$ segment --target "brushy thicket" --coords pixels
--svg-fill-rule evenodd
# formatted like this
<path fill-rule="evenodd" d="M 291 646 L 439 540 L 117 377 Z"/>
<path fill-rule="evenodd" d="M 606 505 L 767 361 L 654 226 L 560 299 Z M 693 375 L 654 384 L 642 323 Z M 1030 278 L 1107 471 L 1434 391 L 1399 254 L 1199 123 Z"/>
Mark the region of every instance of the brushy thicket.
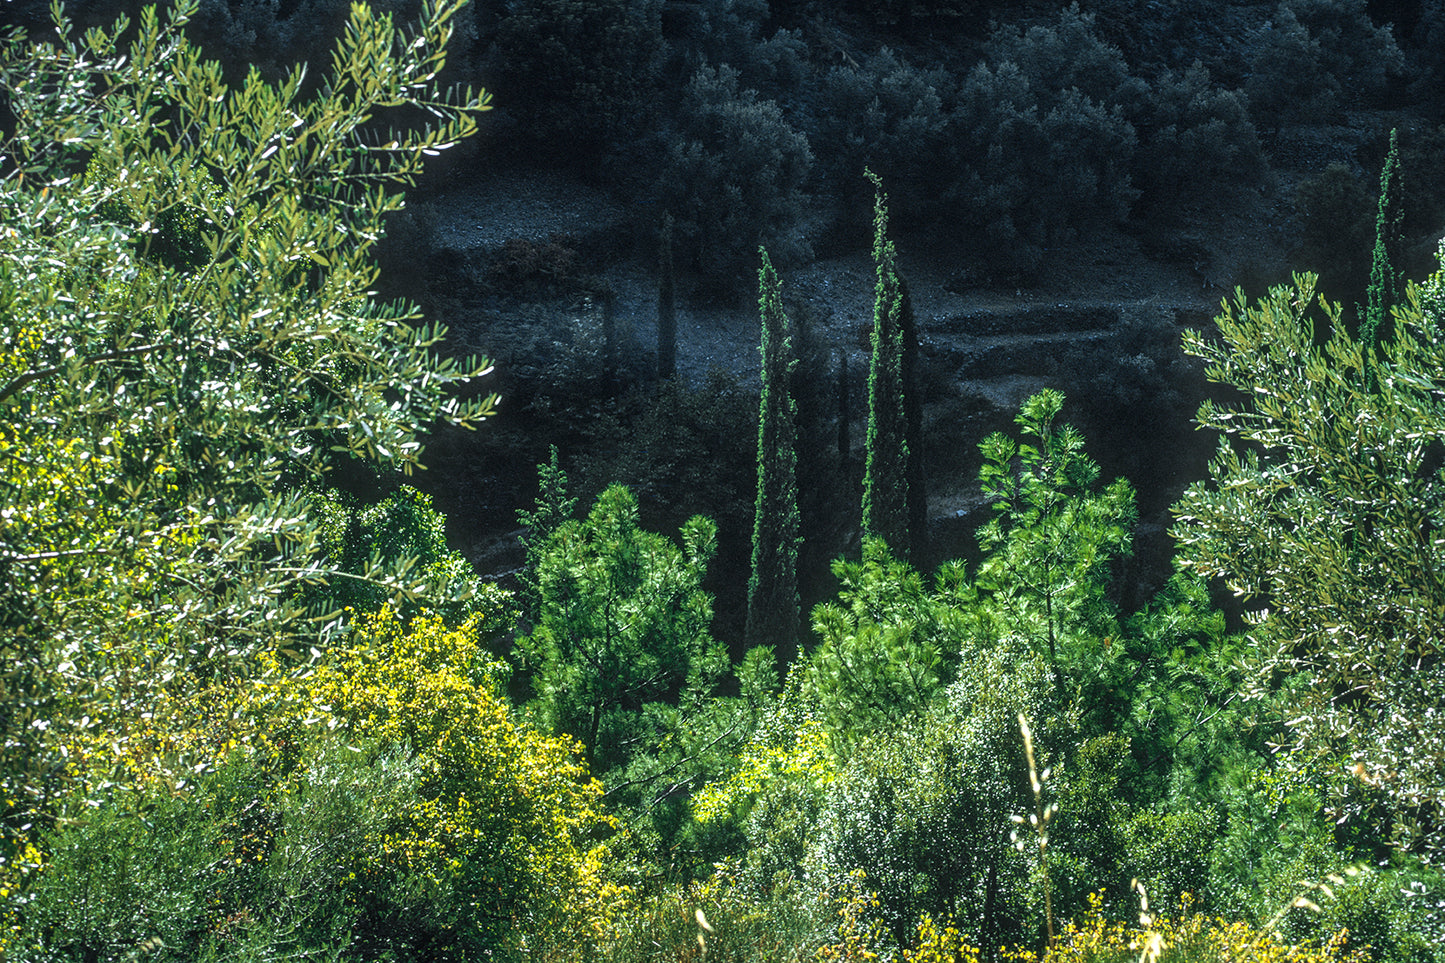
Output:
<path fill-rule="evenodd" d="M 195 455 L 184 473 L 143 445 L 105 462 L 112 424 L 23 417 L 55 377 L 88 403 L 103 371 L 126 393 L 155 344 L 120 355 L 63 306 L 91 293 L 61 257 L 27 275 L 10 269 L 65 235 L 41 216 L 68 182 L 1 181 L 15 224 L 0 288 L 0 423 L 7 525 L 0 568 L 54 579 L 55 591 L 20 599 L 4 584 L 3 750 L 30 768 L 5 777 L 0 822 L 0 954 L 15 960 L 718 960 L 1303 963 L 1431 963 L 1445 958 L 1445 900 L 1433 705 L 1406 701 L 1440 686 L 1433 582 L 1386 578 L 1439 551 L 1439 360 L 1445 273 L 1411 295 L 1393 341 L 1367 362 L 1329 310 L 1311 321 L 1312 280 L 1218 319 L 1237 349 L 1188 343 L 1260 408 L 1216 418 L 1217 428 L 1291 422 L 1280 400 L 1358 407 L 1357 437 L 1315 418 L 1288 451 L 1339 455 L 1339 473 L 1299 473 L 1272 448 L 1221 458 L 1177 510 L 1181 568 L 1148 599 L 1129 578 L 1139 512 L 1132 486 L 1093 462 L 1058 390 L 1040 391 L 980 446 L 978 558 L 921 570 L 877 538 L 838 559 L 800 647 L 787 637 L 728 653 L 716 584 L 742 582 L 756 465 L 753 397 L 728 378 L 650 389 L 643 359 L 614 358 L 617 319 L 584 304 L 567 331 L 518 321 L 513 362 L 530 366 L 527 407 L 608 439 L 605 454 L 569 460 L 584 498 L 573 497 L 555 451 L 526 528 L 525 621 L 447 545 L 445 520 L 424 496 L 369 467 L 387 456 L 362 442 L 337 466 L 300 462 L 340 437 L 300 419 L 347 390 L 362 348 L 275 402 L 294 465 L 237 481 L 224 461 Z M 1167 217 L 1210 194 L 1257 184 L 1266 172 L 1259 132 L 1373 98 L 1408 64 L 1358 0 L 1283 0 L 1238 45 L 1215 35 L 1198 60 L 1152 50 L 1107 22 L 1112 0 L 992 27 L 957 0 L 857 0 L 848 9 L 896 29 L 897 48 L 855 52 L 803 3 L 520 0 L 454 22 L 461 69 L 507 77 L 509 142 L 630 184 L 675 225 L 678 258 L 720 292 L 746 273 L 760 241 L 784 264 L 813 190 L 856 202 L 865 167 L 881 175 L 906 222 L 949 225 L 992 246 L 993 271 L 1025 277 L 1061 239 L 1138 216 Z M 219 256 L 188 205 L 208 203 L 220 173 L 146 181 L 157 195 L 113 199 L 129 173 L 99 166 L 69 186 L 106 197 L 70 212 L 93 250 L 132 255 L 146 203 L 160 204 L 152 261 L 93 276 L 106 310 L 153 286 L 141 322 L 181 339 L 189 304 L 163 271 Z M 1160 317 L 1126 318 L 1107 358 L 1057 376 L 1093 398 L 1091 429 L 1183 403 L 1179 384 L 1199 377 Z M 803 538 L 841 547 L 862 527 L 815 385 L 797 383 Z M 313 45 L 337 6 L 316 0 L 283 17 L 278 3 L 203 6 L 191 29 L 239 57 Z M 1347 261 L 1369 193 L 1348 168 L 1329 168 L 1298 194 L 1305 243 Z M 526 299 L 584 286 L 568 240 L 514 241 L 493 261 L 492 292 Z M 126 541 L 129 566 L 86 568 L 84 542 L 127 531 L 110 506 L 143 475 L 152 510 L 185 520 Z M 1262 579 L 1281 605 L 1242 628 L 1216 608 L 1198 568 L 1236 584 Z M 207 573 L 220 593 L 260 586 L 251 619 L 188 624 L 206 600 L 176 587 Z M 284 523 L 307 531 L 304 553 L 242 511 L 222 529 L 213 514 L 273 493 L 289 490 Z M 909 42 L 944 24 L 973 32 L 967 59 L 925 69 L 909 61 Z M 1380 680 L 1342 701 L 1332 644 L 1348 628 Z M 313 245 L 277 262 L 301 300 L 326 289 L 328 256 Z M 374 410 L 389 413 L 448 369 L 431 358 L 378 389 Z M 248 329 L 222 349 L 275 373 L 307 367 Z M 158 450 L 212 451 L 214 423 L 150 423 Z M 379 64 L 399 55 L 388 25 L 357 12 L 354 44 Z M 1155 36 L 1191 37 L 1208 5 L 1163 2 Z M 1348 592 L 1381 600 L 1368 625 L 1313 617 Z M 194 395 L 230 405 L 233 368 L 217 362 Z M 1404 496 L 1330 500 L 1374 471 Z M 271 222 L 234 240 L 273 255 L 290 235 Z M 808 379 L 833 374 L 806 341 L 806 312 L 796 330 Z M 420 445 L 409 422 L 388 435 L 410 459 Z M 324 487 L 336 467 L 368 497 Z M 1425 158 L 1440 133 L 1425 131 L 1403 148 Z M 39 283 L 65 294 L 36 306 L 22 297 Z M 1311 510 L 1280 518 L 1265 511 L 1289 497 Z M 339 147 L 326 172 L 341 179 L 353 157 Z M 1228 526 L 1256 518 L 1238 544 Z"/>

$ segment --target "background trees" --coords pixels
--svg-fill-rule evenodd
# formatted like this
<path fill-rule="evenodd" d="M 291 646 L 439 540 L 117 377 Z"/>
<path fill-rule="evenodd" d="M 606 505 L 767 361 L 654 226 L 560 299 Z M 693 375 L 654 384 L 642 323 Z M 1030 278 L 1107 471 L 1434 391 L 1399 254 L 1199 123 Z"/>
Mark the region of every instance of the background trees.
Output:
<path fill-rule="evenodd" d="M 655 191 L 675 219 L 677 250 L 707 278 L 730 285 L 738 278 L 752 274 L 745 269 L 759 244 L 766 245 L 782 262 L 799 257 L 808 250 L 808 240 L 793 229 L 802 212 L 803 192 L 813 160 L 807 138 L 792 126 L 776 103 L 760 98 L 754 90 L 740 86 L 738 70 L 726 65 L 700 68 L 686 86 L 680 111 L 680 128 L 668 151 Z"/>

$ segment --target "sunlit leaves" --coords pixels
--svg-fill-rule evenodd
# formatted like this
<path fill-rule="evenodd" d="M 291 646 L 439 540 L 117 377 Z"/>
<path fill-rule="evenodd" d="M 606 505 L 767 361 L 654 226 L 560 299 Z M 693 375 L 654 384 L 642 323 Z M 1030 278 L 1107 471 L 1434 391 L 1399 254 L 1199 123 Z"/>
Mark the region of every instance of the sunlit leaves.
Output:
<path fill-rule="evenodd" d="M 0 755 L 29 806 L 42 806 L 56 781 L 70 778 L 62 761 L 73 729 L 124 731 L 135 717 L 197 682 L 251 672 L 255 652 L 270 647 L 309 651 L 321 628 L 301 604 L 298 588 L 331 577 L 301 483 L 321 477 L 340 457 L 409 470 L 421 463 L 416 427 L 439 420 L 472 427 L 490 415 L 495 399 L 460 391 L 489 369 L 485 360 L 443 357 L 441 326 L 421 323 L 413 306 L 377 303 L 372 248 L 425 156 L 472 133 L 486 94 L 440 90 L 434 85 L 458 2 L 428 2 L 416 30 L 404 33 L 358 4 L 335 71 L 314 97 L 301 97 L 301 69 L 270 85 L 254 73 L 232 90 L 183 33 L 198 5 L 192 0 L 77 37 L 63 22 L 54 44 L 28 44 L 18 33 L 5 37 L 0 83 L 16 123 L 0 150 L 6 160 L 0 190 L 0 630 L 9 670 L 0 690 Z M 381 107 L 407 107 L 427 112 L 431 127 L 389 135 L 390 147 L 373 151 L 372 117 Z"/>
<path fill-rule="evenodd" d="M 1299 764 L 1326 768 L 1347 791 L 1340 818 L 1382 793 L 1392 801 L 1391 821 L 1399 842 L 1440 852 L 1438 815 L 1445 802 L 1445 729 L 1437 711 L 1445 692 L 1439 640 L 1445 636 L 1445 582 L 1439 562 L 1445 550 L 1445 439 L 1444 341 L 1438 311 L 1423 308 L 1420 288 L 1411 288 L 1395 316 L 1394 331 L 1372 360 L 1341 323 L 1339 306 L 1316 301 L 1314 276 L 1302 275 L 1253 304 L 1240 295 L 1219 315 L 1219 339 L 1187 333 L 1185 350 L 1207 361 L 1209 377 L 1243 393 L 1236 402 L 1205 404 L 1198 415 L 1200 426 L 1222 433 L 1209 480 L 1192 486 L 1177 506 L 1174 532 L 1187 563 L 1204 576 L 1219 577 L 1253 607 L 1266 664 L 1310 681 L 1291 713 Z"/>
<path fill-rule="evenodd" d="M 1027 400 L 1015 420 L 1021 429 L 1020 441 L 998 433 L 984 439 L 980 483 L 995 516 L 979 530 L 979 546 L 987 553 L 977 575 L 976 586 L 987 595 L 1011 631 L 1025 638 L 1050 664 L 1061 692 L 1067 688 L 1065 663 L 1078 662 L 1078 642 L 1104 639 L 1116 614 L 1108 592 L 1114 561 L 1132 551 L 1133 526 L 1137 516 L 1132 487 L 1121 478 L 1098 490 L 1098 466 L 1084 453 L 1082 436 L 1073 426 L 1055 424 L 1064 402 L 1063 394 L 1047 388 Z M 1065 635 L 1076 644 L 1066 648 Z"/>

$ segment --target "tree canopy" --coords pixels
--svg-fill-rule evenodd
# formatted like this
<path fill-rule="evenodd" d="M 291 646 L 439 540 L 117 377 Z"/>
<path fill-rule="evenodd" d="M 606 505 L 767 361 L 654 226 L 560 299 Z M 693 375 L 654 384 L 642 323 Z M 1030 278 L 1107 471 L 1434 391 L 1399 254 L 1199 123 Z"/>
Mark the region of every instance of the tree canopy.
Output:
<path fill-rule="evenodd" d="M 164 14 L 147 6 L 138 19 L 76 35 L 58 12 L 55 40 L 31 43 L 17 31 L 5 37 L 0 82 L 15 125 L 0 151 L 0 514 L 0 646 L 5 660 L 0 743 L 11 814 L 43 804 L 70 739 L 94 733 L 123 746 L 127 725 L 157 693 L 248 670 L 256 651 L 317 644 L 327 613 L 306 611 L 304 587 L 335 577 L 304 487 L 343 461 L 409 471 L 421 462 L 417 427 L 437 421 L 474 426 L 492 413 L 495 398 L 458 393 L 490 368 L 485 360 L 445 358 L 435 349 L 444 332 L 407 305 L 378 301 L 372 251 L 425 159 L 473 132 L 487 95 L 436 86 L 460 0 L 428 1 L 415 29 L 398 30 L 389 16 L 355 5 L 317 94 L 302 96 L 304 65 L 272 85 L 253 72 L 234 90 L 184 33 L 198 0 L 183 0 Z M 345 575 L 400 592 L 407 580 L 378 566 Z M 403 119 L 422 111 L 431 125 L 387 132 L 380 112 Z"/>
<path fill-rule="evenodd" d="M 1185 350 L 1207 361 L 1209 378 L 1243 392 L 1236 403 L 1208 402 L 1199 410 L 1199 424 L 1222 435 L 1208 478 L 1189 487 L 1176 509 L 1175 533 L 1184 562 L 1205 577 L 1219 577 L 1253 609 L 1265 666 L 1293 683 L 1294 763 L 1333 775 L 1340 818 L 1367 808 L 1406 845 L 1442 852 L 1440 817 L 1445 806 L 1445 732 L 1438 717 L 1445 691 L 1440 642 L 1445 635 L 1445 590 L 1439 562 L 1445 543 L 1445 447 L 1439 432 L 1445 417 L 1445 333 L 1440 294 L 1445 278 L 1438 273 L 1424 290 L 1412 285 L 1394 315 L 1393 334 L 1378 345 L 1376 358 L 1341 323 L 1341 306 L 1316 298 L 1314 275 L 1299 275 L 1255 303 L 1239 295 L 1217 319 L 1219 339 L 1188 332 Z"/>

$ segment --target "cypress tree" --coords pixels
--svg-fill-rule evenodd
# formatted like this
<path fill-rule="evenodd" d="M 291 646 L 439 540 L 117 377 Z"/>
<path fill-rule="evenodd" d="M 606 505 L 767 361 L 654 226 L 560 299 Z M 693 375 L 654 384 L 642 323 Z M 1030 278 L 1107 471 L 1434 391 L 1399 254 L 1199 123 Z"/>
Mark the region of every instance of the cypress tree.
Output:
<path fill-rule="evenodd" d="M 674 377 L 676 370 L 676 358 L 677 340 L 673 254 L 673 221 L 670 214 L 665 214 L 662 223 L 659 251 L 658 327 L 658 379 L 665 381 Z"/>
<path fill-rule="evenodd" d="M 800 608 L 797 574 L 797 563 L 800 532 L 796 472 L 796 406 L 789 386 L 796 362 L 786 316 L 781 305 L 781 285 L 765 249 L 760 248 L 759 295 L 762 364 L 757 457 L 757 488 L 746 628 L 748 644 L 773 643 L 791 658 L 798 631 Z"/>
<path fill-rule="evenodd" d="M 603 345 L 603 358 L 604 372 L 609 390 L 615 390 L 618 382 L 618 373 L 617 369 L 618 359 L 615 293 L 610 286 L 604 285 L 597 293 L 602 313 Z"/>
<path fill-rule="evenodd" d="M 1376 224 L 1376 235 L 1366 307 L 1360 330 L 1360 341 L 1368 355 L 1372 355 L 1382 339 L 1387 337 L 1391 309 L 1400 302 L 1402 279 L 1398 266 L 1403 240 L 1403 212 L 1398 177 L 1398 130 L 1392 130 L 1387 155 L 1382 172 Z"/>
<path fill-rule="evenodd" d="M 910 556 L 907 428 L 903 396 L 902 364 L 903 346 L 901 317 L 905 301 L 903 285 L 896 269 L 896 250 L 887 236 L 886 198 L 878 175 L 866 171 L 875 188 L 873 255 L 876 269 L 875 304 L 868 389 L 869 412 L 865 444 L 866 449 L 862 504 L 862 527 L 864 536 L 882 538 L 900 559 Z"/>
<path fill-rule="evenodd" d="M 517 514 L 518 524 L 524 529 L 521 540 L 525 553 L 524 567 L 517 578 L 520 584 L 519 601 L 523 618 L 529 622 L 535 622 L 539 615 L 539 587 L 537 579 L 538 567 L 546 545 L 554 532 L 565 522 L 571 519 L 575 511 L 576 499 L 568 496 L 568 477 L 560 466 L 558 449 L 554 444 L 550 449 L 550 461 L 538 465 L 538 493 L 533 511 L 520 510 Z"/>

